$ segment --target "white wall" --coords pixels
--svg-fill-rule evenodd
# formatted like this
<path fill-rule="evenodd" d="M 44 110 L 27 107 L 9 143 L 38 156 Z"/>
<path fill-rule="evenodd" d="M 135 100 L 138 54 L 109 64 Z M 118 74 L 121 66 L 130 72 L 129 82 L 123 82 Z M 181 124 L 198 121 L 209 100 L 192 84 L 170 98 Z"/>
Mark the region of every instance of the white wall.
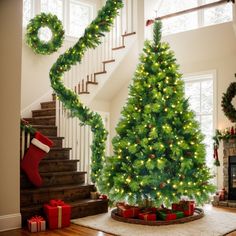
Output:
<path fill-rule="evenodd" d="M 35 54 L 26 44 L 24 39 L 22 45 L 22 70 L 21 101 L 21 110 L 24 117 L 30 117 L 32 108 L 37 109 L 41 107 L 39 101 L 46 101 L 51 98 L 50 93 L 51 95 L 51 90 L 49 76 L 49 72 L 51 67 L 56 61 L 59 55 L 64 53 L 66 49 L 75 44 L 77 40 L 71 41 L 72 40 L 67 38 L 64 42 L 62 47 L 57 52 L 50 55 L 43 55 Z M 89 0 L 93 4 L 95 4 L 95 9 L 97 10 L 101 8 L 102 0 Z M 23 38 L 24 38 L 25 31 L 24 29 Z M 37 103 L 34 105 L 35 101 Z M 96 17 L 96 11 L 95 14 Z"/>
<path fill-rule="evenodd" d="M 0 140 L 0 231 L 19 227 L 21 226 L 20 203 L 20 187 L 19 183 L 20 179 L 19 155 L 20 151 L 20 94 L 21 72 L 21 51 L 22 5 L 22 1 L 14 0 L 0 0 L 0 50 L 1 54 L 0 59 L 0 69 L 1 73 L 0 86 L 0 105 L 1 109 L 0 124 L 0 129 L 1 133 Z"/>
<path fill-rule="evenodd" d="M 234 75 L 236 71 L 236 42 L 235 33 L 233 29 L 233 23 L 231 22 L 190 31 L 167 36 L 163 38 L 163 41 L 169 42 L 172 50 L 174 51 L 177 59 L 177 63 L 180 64 L 180 71 L 184 74 L 191 74 L 211 70 L 215 70 L 217 75 L 217 121 L 216 128 L 222 129 L 231 125 L 231 124 L 225 116 L 221 108 L 221 101 L 222 93 L 225 92 L 230 83 L 235 80 Z M 120 93 L 113 98 L 110 105 L 111 127 L 111 138 L 116 134 L 114 129 L 120 116 L 119 112 L 123 107 L 128 94 L 127 87 L 129 83 L 127 80 L 127 84 L 121 89 Z M 222 168 L 218 168 L 218 185 L 220 189 L 222 185 Z M 220 151 L 220 160 L 222 164 L 222 151 Z"/>

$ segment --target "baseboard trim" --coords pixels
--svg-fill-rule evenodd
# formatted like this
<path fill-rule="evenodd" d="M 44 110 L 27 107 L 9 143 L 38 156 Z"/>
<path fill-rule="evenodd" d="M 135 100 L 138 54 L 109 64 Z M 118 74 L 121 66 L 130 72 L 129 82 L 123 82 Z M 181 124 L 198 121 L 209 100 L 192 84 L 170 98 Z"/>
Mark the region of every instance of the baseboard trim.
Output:
<path fill-rule="evenodd" d="M 14 229 L 21 228 L 21 214 L 19 213 L 15 213 L 17 214 L 12 214 L 4 215 L 0 216 L 0 232 L 1 232 Z"/>

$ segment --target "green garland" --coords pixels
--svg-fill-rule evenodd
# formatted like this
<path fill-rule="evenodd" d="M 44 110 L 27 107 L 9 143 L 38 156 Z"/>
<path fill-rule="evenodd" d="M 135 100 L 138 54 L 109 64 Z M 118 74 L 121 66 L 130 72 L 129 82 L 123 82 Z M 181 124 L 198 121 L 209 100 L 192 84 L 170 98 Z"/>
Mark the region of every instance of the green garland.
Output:
<path fill-rule="evenodd" d="M 31 49 L 36 53 L 46 55 L 48 55 L 52 53 L 57 51 L 61 46 L 63 42 L 64 38 L 64 32 L 63 27 L 61 22 L 57 17 L 56 15 L 42 13 L 38 15 L 37 15 L 32 19 L 31 19 L 29 24 L 27 25 L 26 42 Z M 44 42 L 39 39 L 38 32 L 41 27 L 47 27 L 51 30 L 52 34 L 52 38 L 48 43 Z"/>
<path fill-rule="evenodd" d="M 232 122 L 236 122 L 236 110 L 232 104 L 232 99 L 235 97 L 236 93 L 236 82 L 232 82 L 234 83 L 231 83 L 227 90 L 227 92 L 223 94 L 222 100 L 221 104 L 224 112 L 228 119 Z M 236 73 L 235 76 L 236 78 Z"/>
<path fill-rule="evenodd" d="M 33 134 L 37 131 L 29 124 L 29 122 L 23 119 L 21 119 L 21 121 L 20 126 L 21 130 L 25 131 L 25 133 L 28 133 Z"/>
<path fill-rule="evenodd" d="M 224 129 L 226 130 L 221 131 L 217 129 L 216 128 L 215 135 L 216 136 L 213 136 L 214 143 L 213 144 L 213 155 L 215 160 L 213 165 L 220 166 L 220 163 L 218 157 L 218 150 L 220 143 L 221 140 L 228 140 L 232 138 L 236 138 L 236 129 L 233 127 L 229 128 Z"/>
<path fill-rule="evenodd" d="M 100 176 L 104 161 L 105 161 L 105 144 L 107 137 L 107 132 L 104 127 L 102 119 L 100 115 L 94 112 L 90 111 L 88 107 L 84 106 L 80 101 L 79 96 L 73 91 L 65 87 L 62 80 L 63 74 L 71 69 L 71 66 L 76 64 L 80 62 L 86 50 L 90 48 L 94 48 L 101 43 L 101 37 L 104 36 L 104 32 L 109 32 L 115 18 L 118 14 L 118 10 L 123 6 L 122 0 L 107 0 L 105 6 L 99 11 L 97 16 L 85 30 L 84 34 L 73 47 L 69 48 L 64 54 L 59 57 L 52 67 L 50 71 L 50 75 L 51 85 L 60 101 L 64 104 L 64 106 L 72 112 L 72 115 L 78 117 L 83 124 L 91 126 L 91 129 L 93 133 L 93 141 L 91 147 L 92 152 L 91 177 L 92 181 L 95 183 Z"/>

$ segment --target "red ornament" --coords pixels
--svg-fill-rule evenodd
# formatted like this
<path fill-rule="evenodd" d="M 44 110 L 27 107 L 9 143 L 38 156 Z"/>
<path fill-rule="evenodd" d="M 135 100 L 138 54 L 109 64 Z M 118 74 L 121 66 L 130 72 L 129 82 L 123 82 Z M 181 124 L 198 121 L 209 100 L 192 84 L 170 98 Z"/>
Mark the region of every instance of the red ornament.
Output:
<path fill-rule="evenodd" d="M 167 185 L 165 183 L 161 183 L 160 186 L 161 190 L 162 189 Z"/>
<path fill-rule="evenodd" d="M 156 156 L 153 154 L 149 154 L 149 158 L 154 159 Z"/>
<path fill-rule="evenodd" d="M 230 132 L 231 135 L 234 135 L 235 133 L 234 127 L 232 125 Z"/>
<path fill-rule="evenodd" d="M 147 20 L 146 22 L 146 26 L 148 26 L 154 23 L 154 20 Z"/>
<path fill-rule="evenodd" d="M 99 199 L 103 199 L 104 200 L 108 199 L 107 195 L 103 194 L 102 193 L 99 197 Z"/>

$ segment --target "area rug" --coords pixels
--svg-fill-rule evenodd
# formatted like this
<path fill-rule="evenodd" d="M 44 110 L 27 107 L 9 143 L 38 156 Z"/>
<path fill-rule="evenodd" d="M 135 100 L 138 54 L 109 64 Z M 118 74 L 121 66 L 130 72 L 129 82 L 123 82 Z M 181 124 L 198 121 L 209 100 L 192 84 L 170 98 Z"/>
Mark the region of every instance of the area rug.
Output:
<path fill-rule="evenodd" d="M 236 229 L 236 213 L 230 213 L 212 209 L 208 207 L 204 208 L 205 213 L 204 217 L 198 220 L 182 224 L 171 225 L 167 226 L 148 226 L 132 224 L 120 222 L 115 220 L 111 218 L 110 212 L 103 214 L 76 219 L 72 221 L 73 223 L 102 231 L 108 233 L 121 236 L 221 236 L 226 234 Z"/>

